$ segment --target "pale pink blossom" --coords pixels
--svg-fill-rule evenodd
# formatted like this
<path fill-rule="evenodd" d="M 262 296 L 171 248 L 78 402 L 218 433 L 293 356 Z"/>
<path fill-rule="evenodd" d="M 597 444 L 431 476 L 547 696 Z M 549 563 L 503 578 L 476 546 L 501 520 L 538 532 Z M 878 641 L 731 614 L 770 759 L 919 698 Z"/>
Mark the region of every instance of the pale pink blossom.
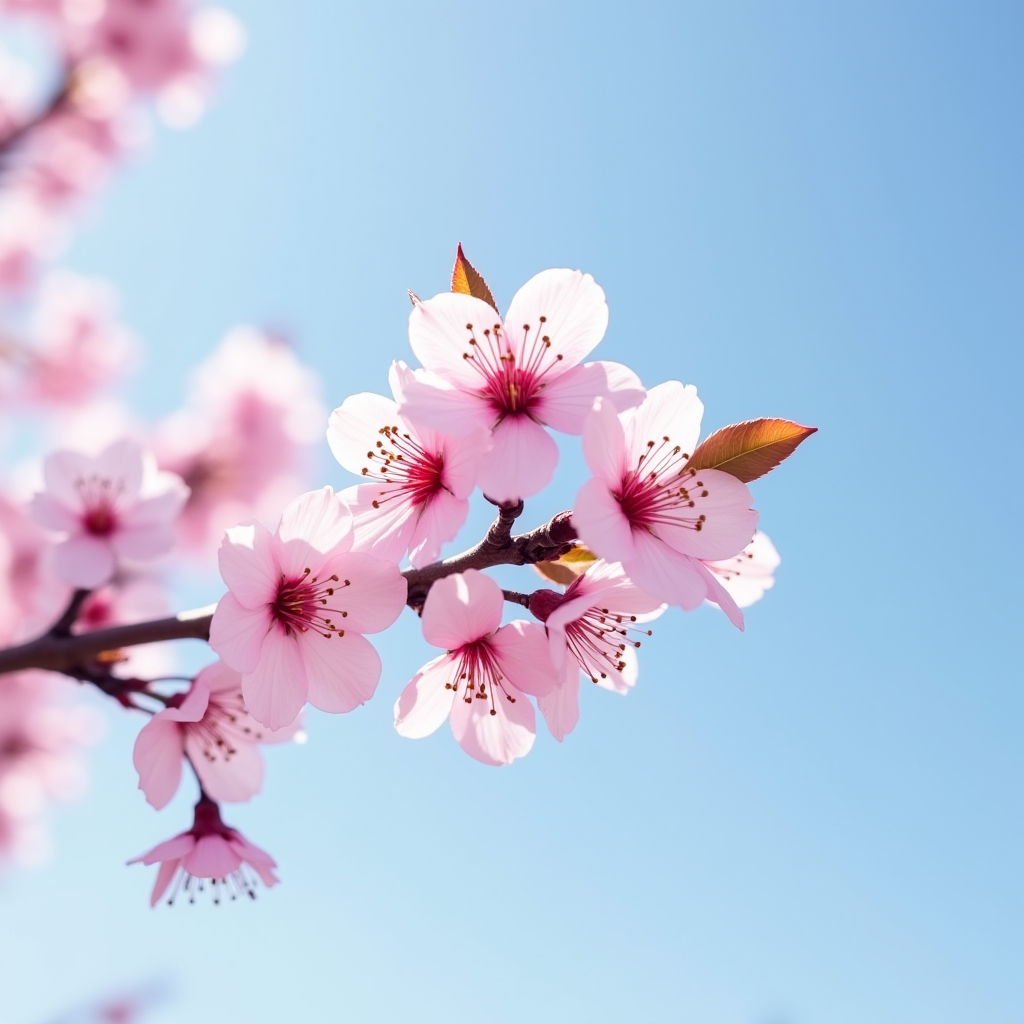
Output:
<path fill-rule="evenodd" d="M 496 582 L 475 569 L 435 581 L 423 607 L 423 635 L 428 642 L 448 652 L 424 665 L 403 691 L 394 707 L 396 731 L 407 738 L 422 738 L 434 732 L 448 718 L 457 743 L 470 755 L 485 764 L 504 765 L 528 753 L 535 739 L 535 711 L 526 694 L 541 697 L 555 689 L 560 682 L 549 657 L 547 640 L 541 625 L 519 620 L 500 627 L 504 597 Z"/>
<path fill-rule="evenodd" d="M 468 516 L 469 501 L 480 465 L 490 443 L 486 429 L 462 438 L 452 438 L 406 421 L 397 411 L 406 385 L 412 380 L 412 373 L 404 363 L 392 363 L 389 379 L 395 401 L 368 392 L 350 396 L 331 416 L 326 436 L 334 456 L 344 468 L 371 481 L 347 488 L 340 494 L 354 515 L 355 546 L 397 562 L 407 553 L 412 566 L 420 566 L 438 560 L 444 542 L 453 540 Z"/>
<path fill-rule="evenodd" d="M 733 557 L 750 541 L 758 519 L 746 484 L 719 470 L 691 470 L 684 467 L 696 447 L 703 409 L 694 387 L 671 381 L 652 388 L 639 408 L 617 415 L 613 405 L 599 398 L 582 434 L 584 454 L 594 477 L 578 491 L 572 520 L 585 544 L 606 559 L 621 562 L 627 575 L 646 592 L 663 601 L 693 611 L 706 597 L 718 603 L 736 626 L 742 629 L 742 612 L 702 561 Z"/>
<path fill-rule="evenodd" d="M 246 518 L 275 520 L 292 497 L 303 490 L 304 463 L 313 444 L 322 441 L 326 412 L 320 400 L 320 382 L 285 342 L 253 327 L 238 327 L 231 330 L 195 374 L 187 406 L 162 423 L 154 441 L 159 466 L 180 474 L 192 491 L 178 523 L 180 542 L 187 551 L 205 557 L 216 549 L 226 528 Z"/>
<path fill-rule="evenodd" d="M 188 757 L 206 794 L 214 800 L 233 802 L 247 801 L 261 790 L 264 768 L 258 744 L 283 742 L 295 736 L 298 725 L 274 732 L 263 728 L 245 711 L 240 674 L 218 661 L 204 669 L 197 675 L 189 691 L 174 698 L 142 728 L 135 743 L 133 759 L 139 778 L 139 786 L 149 803 L 157 809 L 163 808 L 176 793 L 181 779 L 183 759 Z"/>
<path fill-rule="evenodd" d="M 58 615 L 68 596 L 66 585 L 55 579 L 49 565 L 52 560 L 52 546 L 48 534 L 31 519 L 24 504 L 12 502 L 0 495 L 0 532 L 5 550 L 0 567 L 0 591 L 4 591 L 6 611 L 0 619 L 0 643 L 9 644 L 49 627 Z"/>
<path fill-rule="evenodd" d="M 158 845 L 147 853 L 127 863 L 160 864 L 149 905 L 154 906 L 173 883 L 167 902 L 171 906 L 179 894 L 186 894 L 190 902 L 195 903 L 196 892 L 203 892 L 205 880 L 210 880 L 213 902 L 218 905 L 223 895 L 233 899 L 246 894 L 254 899 L 257 876 L 268 889 L 279 882 L 273 870 L 278 866 L 267 853 L 247 840 L 239 831 L 223 824 L 217 803 L 203 796 L 195 806 L 194 823 L 192 828 Z"/>
<path fill-rule="evenodd" d="M 705 565 L 720 581 L 724 588 L 740 608 L 748 607 L 760 599 L 775 583 L 774 573 L 781 562 L 781 558 L 768 536 L 761 531 L 756 531 L 752 540 L 738 555 L 728 559 L 717 561 L 706 561 Z"/>
<path fill-rule="evenodd" d="M 334 713 L 349 712 L 372 697 L 380 677 L 381 658 L 362 634 L 378 632 L 392 625 L 406 603 L 407 585 L 396 564 L 368 553 L 352 551 L 351 514 L 329 486 L 300 496 L 285 509 L 276 535 L 257 522 L 230 528 L 219 551 L 220 572 L 230 591 L 220 600 L 211 624 L 210 645 L 226 664 L 241 673 L 246 708 L 257 721 L 271 730 L 290 726 L 307 700 L 321 710 Z"/>
<path fill-rule="evenodd" d="M 640 590 L 625 574 L 621 564 L 597 560 L 585 573 L 574 580 L 563 594 L 548 590 L 535 591 L 531 597 L 530 610 L 545 623 L 551 660 L 563 680 L 558 688 L 538 699 L 538 705 L 553 736 L 560 741 L 576 726 L 579 716 L 579 684 L 581 671 L 593 684 L 624 695 L 634 686 L 638 675 L 637 650 L 651 631 L 638 625 L 655 619 L 665 610 L 665 605 Z"/>
<path fill-rule="evenodd" d="M 35 496 L 30 507 L 33 517 L 42 526 L 68 535 L 54 550 L 55 572 L 71 586 L 92 589 L 105 583 L 113 576 L 120 557 L 145 562 L 168 552 L 174 545 L 173 522 L 188 496 L 188 489 L 177 475 L 157 470 L 151 456 L 133 441 L 121 439 L 93 458 L 71 451 L 52 452 L 44 462 L 45 490 Z"/>
<path fill-rule="evenodd" d="M 635 373 L 619 363 L 598 362 L 579 365 L 604 336 L 609 316 L 604 293 L 589 274 L 557 268 L 539 273 L 517 292 L 503 321 L 490 304 L 462 293 L 445 293 L 413 306 L 409 327 L 411 346 L 427 372 L 419 371 L 416 380 L 407 386 L 400 411 L 410 420 L 455 437 L 484 429 L 491 431 L 492 449 L 476 480 L 486 495 L 497 501 L 514 500 L 537 493 L 552 479 L 559 449 L 544 427 L 579 435 L 596 396 L 606 396 L 618 410 L 636 405 L 645 394 Z"/>

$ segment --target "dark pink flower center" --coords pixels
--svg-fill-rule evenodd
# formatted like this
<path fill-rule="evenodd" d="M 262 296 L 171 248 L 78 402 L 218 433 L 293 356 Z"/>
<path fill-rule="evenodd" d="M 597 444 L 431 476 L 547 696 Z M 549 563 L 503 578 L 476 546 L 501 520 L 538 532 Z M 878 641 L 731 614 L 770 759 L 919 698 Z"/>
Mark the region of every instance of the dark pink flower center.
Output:
<path fill-rule="evenodd" d="M 370 465 L 362 469 L 362 476 L 373 477 L 394 486 L 380 492 L 379 499 L 373 502 L 374 508 L 380 508 L 383 503 L 396 499 L 409 502 L 416 508 L 424 507 L 439 491 L 446 488 L 443 481 L 444 453 L 427 451 L 415 438 L 397 426 L 385 426 L 378 430 L 383 439 L 376 442 L 375 449 L 366 452 Z"/>
<path fill-rule="evenodd" d="M 204 759 L 211 763 L 217 761 L 229 761 L 238 751 L 240 744 L 260 742 L 263 735 L 254 721 L 247 715 L 241 690 L 211 692 L 208 705 L 202 719 L 198 722 L 181 723 L 183 730 L 191 737 L 198 740 Z"/>
<path fill-rule="evenodd" d="M 344 630 L 339 628 L 333 618 L 347 617 L 348 612 L 336 606 L 338 602 L 338 592 L 351 585 L 351 581 L 347 579 L 343 581 L 335 574 L 322 581 L 311 575 L 311 568 L 305 568 L 301 577 L 289 579 L 282 573 L 275 598 L 271 605 L 272 615 L 288 635 L 292 636 L 312 630 L 328 638 L 332 635 L 344 636 Z"/>
<path fill-rule="evenodd" d="M 511 703 L 515 703 L 516 698 L 507 692 L 503 684 L 503 677 L 487 637 L 458 648 L 453 680 L 445 684 L 445 689 L 453 689 L 466 704 L 473 704 L 475 700 L 489 701 L 490 706 L 489 715 L 497 715 L 495 700 L 498 693 Z"/>
<path fill-rule="evenodd" d="M 86 532 L 94 536 L 105 537 L 114 532 L 118 525 L 117 504 L 124 490 L 122 482 L 100 477 L 95 475 L 85 478 L 80 478 L 74 482 L 83 507 L 81 522 Z"/>
<path fill-rule="evenodd" d="M 502 325 L 497 323 L 482 330 L 482 340 L 476 336 L 473 324 L 466 324 L 470 336 L 467 349 L 462 356 L 481 376 L 481 389 L 479 393 L 489 401 L 499 420 L 510 415 L 531 415 L 531 408 L 548 382 L 548 378 L 565 356 L 560 353 L 553 353 L 551 337 L 542 333 L 548 317 L 540 316 L 538 329 L 533 330 L 530 324 L 523 325 L 524 337 L 521 354 L 517 357 L 512 350 Z"/>
<path fill-rule="evenodd" d="M 660 524 L 688 528 L 700 532 L 707 516 L 693 512 L 697 498 L 706 498 L 709 492 L 698 476 L 698 470 L 685 468 L 691 455 L 672 443 L 668 435 L 657 441 L 651 440 L 637 459 L 635 467 L 625 472 L 618 490 L 613 493 L 633 529 L 650 529 Z"/>
<path fill-rule="evenodd" d="M 641 642 L 630 638 L 630 633 L 652 636 L 652 631 L 630 625 L 636 622 L 636 616 L 610 612 L 608 608 L 600 608 L 595 606 L 588 609 L 579 617 L 566 625 L 566 640 L 569 652 L 594 684 L 601 678 L 607 678 L 608 667 L 621 672 L 627 663 L 621 658 L 628 645 L 639 649 Z"/>

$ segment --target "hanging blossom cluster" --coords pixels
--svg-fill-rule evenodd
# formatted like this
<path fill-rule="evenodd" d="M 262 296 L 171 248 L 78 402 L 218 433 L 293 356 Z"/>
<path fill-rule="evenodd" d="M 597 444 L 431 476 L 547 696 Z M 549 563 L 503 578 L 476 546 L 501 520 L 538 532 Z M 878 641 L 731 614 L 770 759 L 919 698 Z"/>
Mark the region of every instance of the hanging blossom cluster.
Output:
<path fill-rule="evenodd" d="M 759 524 L 748 484 L 775 467 L 814 430 L 783 419 L 751 420 L 700 438 L 703 406 L 693 386 L 670 380 L 647 388 L 626 365 L 590 358 L 609 322 L 605 294 L 589 274 L 563 269 L 543 271 L 520 288 L 502 319 L 487 286 L 459 248 L 451 291 L 412 304 L 408 339 L 418 366 L 395 360 L 389 371 L 390 395 L 350 395 L 328 416 L 317 412 L 313 381 L 282 342 L 244 329 L 231 334 L 198 373 L 190 404 L 156 427 L 98 443 L 90 453 L 62 447 L 46 455 L 31 499 L 1 503 L 0 609 L 10 624 L 0 656 L 0 691 L 15 704 L 35 695 L 29 679 L 63 674 L 96 687 L 126 709 L 148 717 L 135 742 L 134 766 L 143 796 L 157 811 L 171 804 L 188 769 L 199 795 L 190 827 L 131 861 L 158 866 L 151 901 L 234 900 L 278 882 L 274 859 L 223 820 L 222 804 L 252 799 L 263 788 L 265 747 L 301 738 L 306 704 L 332 714 L 350 713 L 376 696 L 382 673 L 380 635 L 407 609 L 420 617 L 423 637 L 438 652 L 391 698 L 396 732 L 413 740 L 433 734 L 447 721 L 456 742 L 472 759 L 489 766 L 507 765 L 532 751 L 539 715 L 559 743 L 579 725 L 581 688 L 627 694 L 638 682 L 640 651 L 668 608 L 691 611 L 708 602 L 742 630 L 744 611 L 772 586 L 780 557 Z M 212 535 L 221 537 L 215 555 L 225 590 L 214 608 L 149 619 L 137 613 L 173 551 L 209 554 Z M 529 500 L 555 478 L 559 462 L 558 434 L 580 435 L 585 463 L 573 508 L 522 534 L 512 533 Z M 284 495 L 303 440 L 326 425 L 327 445 L 352 482 Z M 195 675 L 166 675 L 136 656 L 139 646 L 184 637 L 206 639 L 215 659 Z M 458 553 L 445 552 L 465 525 L 474 492 L 497 508 L 495 521 L 480 542 Z M 31 740 L 15 728 L 11 754 L 43 765 L 47 738 Z M 487 569 L 521 565 L 533 587 L 504 590 Z M 0 747 L 0 845 L 3 841 L 3 751 Z M 280 500 L 265 522 L 255 512 Z"/>

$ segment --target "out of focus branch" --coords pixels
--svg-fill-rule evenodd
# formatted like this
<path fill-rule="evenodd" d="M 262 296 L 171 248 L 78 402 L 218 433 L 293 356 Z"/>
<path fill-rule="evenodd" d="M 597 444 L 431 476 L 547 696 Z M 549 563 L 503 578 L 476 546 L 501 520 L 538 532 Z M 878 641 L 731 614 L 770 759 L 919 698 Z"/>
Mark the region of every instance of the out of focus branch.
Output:
<path fill-rule="evenodd" d="M 73 68 L 68 68 L 59 86 L 44 107 L 12 129 L 5 135 L 0 138 L 0 173 L 6 170 L 9 161 L 18 147 L 30 137 L 32 133 L 61 111 L 70 98 L 74 87 L 75 75 Z"/>

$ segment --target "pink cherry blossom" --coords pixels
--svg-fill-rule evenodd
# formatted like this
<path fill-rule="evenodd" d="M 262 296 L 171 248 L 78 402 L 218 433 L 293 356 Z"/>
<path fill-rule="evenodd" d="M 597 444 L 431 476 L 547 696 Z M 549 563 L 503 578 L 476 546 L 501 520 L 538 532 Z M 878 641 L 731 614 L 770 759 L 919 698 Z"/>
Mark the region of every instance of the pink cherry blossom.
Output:
<path fill-rule="evenodd" d="M 413 567 L 438 560 L 443 543 L 454 538 L 468 516 L 470 495 L 483 457 L 489 446 L 489 435 L 482 429 L 464 438 L 452 438 L 408 422 L 397 412 L 406 386 L 414 377 L 404 363 L 394 362 L 389 377 L 395 402 L 369 392 L 351 396 L 330 417 L 327 436 L 332 452 L 343 467 L 374 482 L 355 485 L 340 493 L 354 515 L 355 546 L 396 562 L 408 552 Z"/>
<path fill-rule="evenodd" d="M 223 894 L 233 899 L 244 894 L 255 897 L 256 876 L 268 889 L 279 882 L 273 870 L 278 866 L 267 853 L 247 840 L 239 831 L 223 824 L 217 803 L 203 796 L 195 806 L 194 823 L 192 828 L 158 845 L 147 853 L 127 863 L 160 864 L 149 905 L 154 906 L 174 882 L 167 902 L 170 906 L 181 892 L 194 904 L 196 893 L 204 890 L 204 880 L 210 880 L 214 904 L 219 903 Z"/>
<path fill-rule="evenodd" d="M 173 521 L 188 497 L 188 489 L 177 475 L 157 470 L 151 456 L 133 441 L 121 439 L 93 458 L 71 451 L 52 452 L 44 462 L 45 490 L 35 496 L 29 509 L 39 525 L 68 535 L 54 551 L 54 571 L 71 586 L 92 589 L 111 579 L 119 558 L 148 561 L 169 551 L 174 543 Z"/>
<path fill-rule="evenodd" d="M 334 713 L 349 712 L 373 696 L 382 668 L 378 653 L 362 634 L 379 632 L 393 623 L 406 603 L 407 585 L 396 565 L 372 554 L 352 551 L 351 514 L 329 486 L 300 496 L 286 508 L 276 535 L 257 522 L 229 529 L 218 554 L 221 574 L 229 589 L 218 605 L 211 624 L 210 645 L 226 664 L 241 673 L 245 704 L 254 719 L 271 730 L 291 725 L 307 700 L 321 710 Z"/>
<path fill-rule="evenodd" d="M 414 422 L 455 437 L 482 429 L 491 430 L 492 448 L 476 480 L 486 495 L 497 501 L 514 500 L 535 494 L 551 480 L 558 456 L 557 444 L 543 427 L 578 435 L 596 396 L 606 396 L 618 410 L 636 405 L 643 397 L 643 388 L 632 370 L 613 362 L 580 363 L 602 339 L 609 319 L 604 293 L 589 274 L 556 268 L 538 274 L 516 293 L 503 323 L 496 311 L 482 300 L 461 293 L 445 293 L 413 306 L 409 328 L 411 347 L 426 369 L 407 385 L 400 412 Z"/>
<path fill-rule="evenodd" d="M 395 727 L 402 736 L 419 739 L 433 733 L 448 717 L 454 736 L 464 751 L 485 764 L 505 765 L 529 752 L 535 739 L 535 713 L 526 693 L 539 697 L 557 688 L 559 681 L 548 655 L 548 645 L 542 626 L 519 620 L 500 627 L 504 597 L 494 580 L 473 569 L 435 581 L 423 607 L 423 633 L 428 642 L 448 651 L 421 668 L 394 704 Z"/>
<path fill-rule="evenodd" d="M 761 531 L 756 531 L 752 540 L 742 552 L 732 558 L 719 561 L 705 561 L 705 565 L 719 580 L 726 591 L 740 608 L 748 607 L 758 601 L 775 583 L 774 573 L 781 562 L 781 558 L 768 536 Z M 709 594 L 709 600 L 715 599 Z"/>
<path fill-rule="evenodd" d="M 742 614 L 703 561 L 733 557 L 751 540 L 757 521 L 747 486 L 721 470 L 691 470 L 684 467 L 697 444 L 703 408 L 694 387 L 671 380 L 650 390 L 639 408 L 617 415 L 612 404 L 599 398 L 584 428 L 583 451 L 594 477 L 578 491 L 572 520 L 585 544 L 608 560 L 620 561 L 629 577 L 647 593 L 691 611 L 709 597 L 719 604 L 736 626 L 742 629 Z"/>
<path fill-rule="evenodd" d="M 538 705 L 552 734 L 560 741 L 575 727 L 579 716 L 578 700 L 580 672 L 602 688 L 625 694 L 635 685 L 638 673 L 636 650 L 650 631 L 637 625 L 658 617 L 666 606 L 637 588 L 625 574 L 621 565 L 598 560 L 562 594 L 548 590 L 535 591 L 531 598 L 530 610 L 545 623 L 552 663 L 562 675 L 561 685 L 550 693 L 539 698 Z"/>
<path fill-rule="evenodd" d="M 139 787 L 156 810 L 163 808 L 176 793 L 181 779 L 183 758 L 188 757 L 207 795 L 216 801 L 239 802 L 248 800 L 261 790 L 263 777 L 263 762 L 257 744 L 281 742 L 294 737 L 297 726 L 273 732 L 264 729 L 246 712 L 242 696 L 241 676 L 220 661 L 200 671 L 188 692 L 171 701 L 165 709 L 154 716 L 139 733 L 134 750 L 134 763 L 139 776 Z"/>

